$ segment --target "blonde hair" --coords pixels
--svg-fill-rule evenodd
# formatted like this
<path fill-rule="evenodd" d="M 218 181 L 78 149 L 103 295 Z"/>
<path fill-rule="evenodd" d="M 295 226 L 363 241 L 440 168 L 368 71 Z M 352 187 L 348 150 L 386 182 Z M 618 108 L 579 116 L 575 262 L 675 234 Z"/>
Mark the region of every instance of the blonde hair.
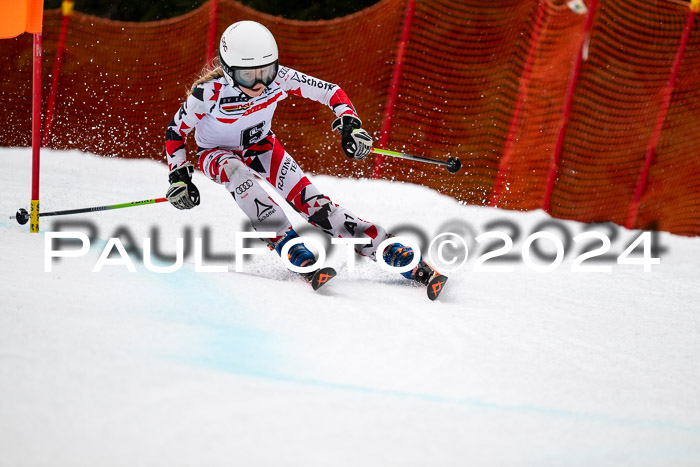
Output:
<path fill-rule="evenodd" d="M 218 57 L 214 57 L 208 64 L 204 66 L 200 72 L 199 78 L 193 83 L 187 91 L 186 95 L 189 97 L 197 86 L 208 81 L 219 78 L 224 76 L 223 70 L 220 66 Z"/>

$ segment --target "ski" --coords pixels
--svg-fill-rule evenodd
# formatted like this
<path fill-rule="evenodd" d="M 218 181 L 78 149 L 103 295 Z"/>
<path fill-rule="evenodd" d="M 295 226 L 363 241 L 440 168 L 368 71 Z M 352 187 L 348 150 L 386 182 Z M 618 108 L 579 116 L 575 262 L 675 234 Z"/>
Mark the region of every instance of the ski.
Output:
<path fill-rule="evenodd" d="M 436 300 L 442 291 L 445 284 L 448 278 L 447 276 L 441 274 L 430 265 L 422 259 L 414 271 L 412 275 L 413 280 L 421 284 L 425 284 L 427 287 L 427 296 L 432 301 Z"/>
<path fill-rule="evenodd" d="M 427 286 L 427 292 L 428 298 L 432 301 L 436 300 L 440 294 L 443 288 L 445 283 L 449 277 L 436 273 L 428 283 Z"/>
<path fill-rule="evenodd" d="M 313 290 L 317 290 L 323 286 L 336 276 L 337 272 L 331 267 L 325 267 L 311 273 L 305 274 L 299 274 L 312 286 Z M 424 264 L 429 267 L 432 273 L 427 283 L 427 295 L 430 300 L 433 301 L 437 299 L 441 293 L 448 278 L 447 276 L 441 274 L 425 263 Z"/>
<path fill-rule="evenodd" d="M 329 267 L 324 267 L 306 275 L 302 275 L 311 285 L 314 290 L 317 290 L 338 274 L 333 268 Z"/>

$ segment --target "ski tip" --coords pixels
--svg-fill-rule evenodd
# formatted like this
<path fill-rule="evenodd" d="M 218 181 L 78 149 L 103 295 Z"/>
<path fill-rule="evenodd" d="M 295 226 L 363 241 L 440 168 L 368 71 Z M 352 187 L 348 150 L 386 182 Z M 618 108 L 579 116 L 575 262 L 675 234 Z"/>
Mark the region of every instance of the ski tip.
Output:
<path fill-rule="evenodd" d="M 438 274 L 428 282 L 427 291 L 428 298 L 432 301 L 436 300 L 442 291 L 444 287 L 444 285 L 448 279 L 448 277 L 443 275 Z"/>
<path fill-rule="evenodd" d="M 329 267 L 325 267 L 318 270 L 314 273 L 311 279 L 311 285 L 314 290 L 318 290 L 321 286 L 325 285 L 328 281 L 335 277 L 337 273 L 333 268 Z"/>

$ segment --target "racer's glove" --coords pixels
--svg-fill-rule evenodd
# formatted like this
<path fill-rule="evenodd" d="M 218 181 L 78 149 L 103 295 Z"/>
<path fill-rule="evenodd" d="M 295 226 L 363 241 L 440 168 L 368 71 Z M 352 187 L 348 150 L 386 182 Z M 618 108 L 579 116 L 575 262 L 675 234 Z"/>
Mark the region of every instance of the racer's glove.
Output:
<path fill-rule="evenodd" d="M 345 153 L 349 158 L 353 158 L 357 160 L 363 160 L 370 152 L 372 147 L 373 141 L 367 131 L 361 128 L 362 121 L 354 115 L 343 115 L 335 120 L 332 124 L 332 130 L 337 131 L 341 134 L 341 141 L 342 147 Z"/>
<path fill-rule="evenodd" d="M 192 175 L 194 168 L 190 163 L 186 163 L 170 171 L 169 176 L 170 186 L 165 196 L 172 205 L 179 209 L 190 209 L 200 204 L 200 195 L 198 190 L 192 181 Z"/>

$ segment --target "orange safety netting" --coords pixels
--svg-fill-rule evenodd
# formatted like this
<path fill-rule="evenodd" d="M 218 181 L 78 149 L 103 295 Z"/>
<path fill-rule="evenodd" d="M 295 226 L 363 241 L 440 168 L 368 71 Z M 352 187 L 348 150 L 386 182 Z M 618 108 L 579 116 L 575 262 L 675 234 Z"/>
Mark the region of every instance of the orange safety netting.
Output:
<path fill-rule="evenodd" d="M 436 166 L 388 158 L 383 164 L 383 177 L 425 184 L 468 203 L 524 210 L 543 208 L 558 137 L 562 143 L 549 209 L 553 216 L 587 222 L 611 221 L 624 225 L 628 218 L 689 14 L 688 4 L 667 0 L 585 0 L 595 6 L 589 35 L 585 34 L 586 15 L 575 14 L 563 0 L 460 0 L 418 0 L 411 20 L 386 149 L 437 158 L 459 156 L 465 168 L 455 176 Z M 48 147 L 80 149 L 109 156 L 163 159 L 165 128 L 205 61 L 209 39 L 210 3 L 186 15 L 170 20 L 142 24 L 110 21 L 75 12 L 70 20 Z M 299 22 L 262 14 L 230 0 L 218 1 L 217 38 L 230 23 L 244 19 L 260 21 L 274 32 L 280 49 L 281 63 L 342 86 L 354 103 L 367 129 L 379 140 L 409 0 L 386 0 L 353 15 L 329 21 Z M 697 14 L 691 21 L 690 33 L 641 197 L 634 227 L 659 229 L 687 235 L 700 234 L 700 30 Z M 273 128 L 286 147 L 309 172 L 370 177 L 373 162 L 351 162 L 342 154 L 337 135 L 331 133 L 332 112 L 316 103 L 293 97 L 280 103 Z M 6 146 L 31 145 L 31 36 L 25 35 L 0 42 L 4 64 L 0 77 L 0 95 L 4 108 L 0 144 Z M 44 16 L 43 103 L 48 100 L 62 12 L 51 9 Z M 582 42 L 585 53 L 570 102 L 568 120 L 561 119 Z"/>

